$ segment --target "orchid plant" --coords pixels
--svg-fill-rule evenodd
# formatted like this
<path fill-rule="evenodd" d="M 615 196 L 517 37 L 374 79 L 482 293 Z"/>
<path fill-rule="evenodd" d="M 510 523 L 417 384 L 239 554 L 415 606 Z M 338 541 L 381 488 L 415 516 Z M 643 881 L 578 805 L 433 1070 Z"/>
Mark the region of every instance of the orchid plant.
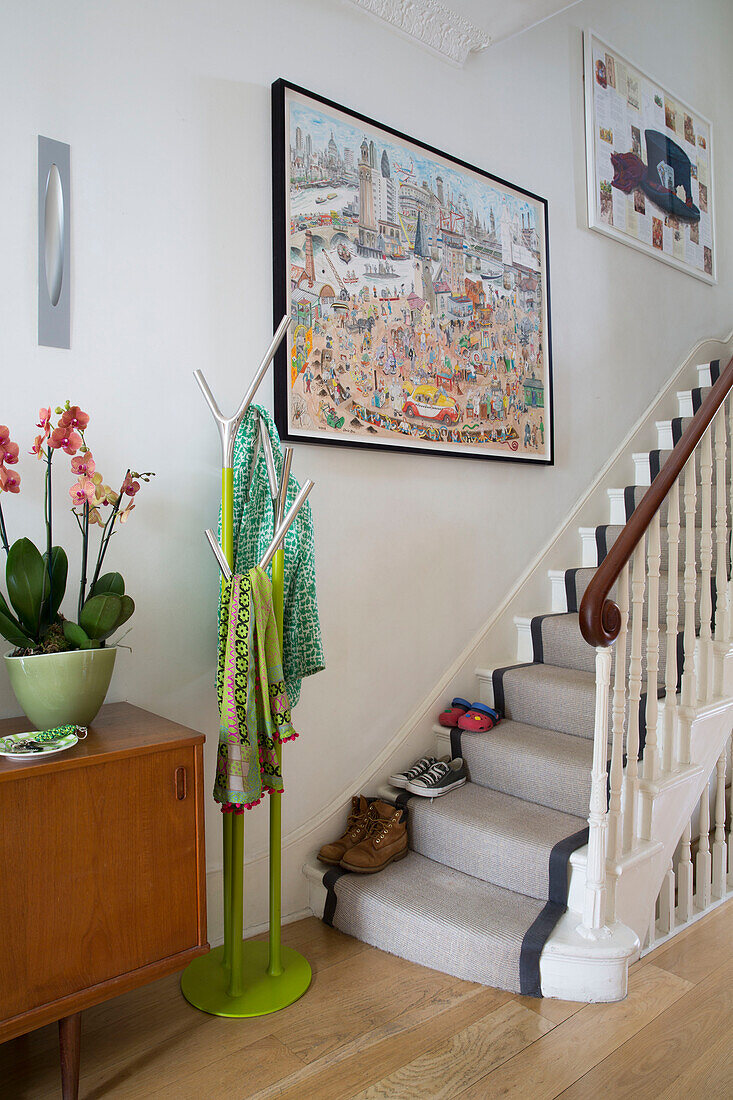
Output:
<path fill-rule="evenodd" d="M 30 453 L 45 465 L 45 509 L 46 545 L 42 553 L 29 538 L 21 538 L 10 545 L 2 506 L 3 495 L 20 493 L 21 477 L 13 467 L 19 462 L 19 445 L 11 440 L 8 428 L 0 424 L 0 544 L 6 555 L 7 600 L 0 592 L 0 635 L 16 647 L 16 655 L 98 648 L 133 615 L 135 604 L 125 592 L 124 580 L 119 572 L 101 573 L 112 536 L 130 518 L 141 483 L 149 481 L 153 474 L 127 471 L 118 491 L 105 483 L 85 439 L 90 416 L 67 401 L 65 406 L 55 408 L 56 425 L 51 407 L 40 409 L 36 437 Z M 58 451 L 71 458 L 70 469 L 76 479 L 70 487 L 71 509 L 81 533 L 81 566 L 76 622 L 62 616 L 59 609 L 67 589 L 68 557 L 62 547 L 53 545 L 52 466 Z M 94 563 L 91 534 L 93 527 L 101 528 Z"/>

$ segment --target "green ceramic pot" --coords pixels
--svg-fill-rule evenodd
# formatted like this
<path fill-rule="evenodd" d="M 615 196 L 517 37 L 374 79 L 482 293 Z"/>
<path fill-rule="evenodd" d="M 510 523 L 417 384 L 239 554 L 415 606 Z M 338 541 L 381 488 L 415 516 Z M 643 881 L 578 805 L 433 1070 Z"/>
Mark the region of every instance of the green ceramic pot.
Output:
<path fill-rule="evenodd" d="M 34 728 L 40 730 L 50 729 L 67 724 L 90 725 L 104 702 L 112 676 L 116 655 L 116 646 L 102 648 L 26 656 L 4 656 L 5 664 L 16 699 Z"/>

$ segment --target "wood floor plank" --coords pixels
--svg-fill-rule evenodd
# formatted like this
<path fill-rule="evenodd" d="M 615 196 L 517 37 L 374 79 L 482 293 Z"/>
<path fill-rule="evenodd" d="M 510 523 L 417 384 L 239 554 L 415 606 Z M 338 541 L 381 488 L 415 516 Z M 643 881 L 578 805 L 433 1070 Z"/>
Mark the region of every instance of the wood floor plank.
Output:
<path fill-rule="evenodd" d="M 460 1031 L 449 1039 L 353 1096 L 349 1100 L 381 1100 L 398 1097 L 402 1100 L 451 1100 L 463 1095 L 469 1087 L 484 1078 L 490 1071 L 551 1030 L 553 1025 L 537 1014 L 516 1003 L 508 1002 L 476 1023 Z"/>
<path fill-rule="evenodd" d="M 456 980 L 441 972 L 415 966 L 372 948 L 373 954 L 363 953 L 330 969 L 327 980 L 316 982 L 308 999 L 311 1005 L 287 1018 L 288 1009 L 271 1022 L 271 1030 L 299 1057 L 307 1062 L 314 1061 L 350 1038 L 381 1024 L 423 1003 L 435 1004 L 447 990 L 449 999 Z"/>
<path fill-rule="evenodd" d="M 585 1002 L 564 1001 L 552 998 L 532 997 L 513 994 L 513 998 L 517 1003 L 541 1016 L 554 1024 L 560 1024 L 585 1007 Z"/>
<path fill-rule="evenodd" d="M 674 1082 L 658 1094 L 658 1100 L 688 1100 L 693 1094 L 713 1100 L 728 1100 L 733 1094 L 733 1040 L 732 1042 L 730 1020 L 726 1029 L 716 1043 L 693 1060 Z"/>
<path fill-rule="evenodd" d="M 702 1058 L 706 1065 L 710 1062 L 713 1048 L 723 1033 L 730 1039 L 733 1022 L 733 961 L 707 977 L 625 1042 L 563 1093 L 564 1100 L 577 1100 L 597 1096 L 609 1079 L 614 1081 L 614 1100 L 644 1100 L 658 1097 L 662 1089 L 673 1087 L 694 1060 Z M 729 1095 L 733 1095 L 733 1079 L 729 1079 Z"/>
<path fill-rule="evenodd" d="M 643 966 L 647 959 L 653 965 L 671 972 L 694 983 L 702 981 L 719 966 L 733 958 L 733 905 L 723 905 L 711 914 L 645 957 L 638 966 Z"/>
<path fill-rule="evenodd" d="M 310 919 L 286 927 L 283 938 L 312 961 L 315 979 L 306 997 L 277 1015 L 251 1020 L 227 1020 L 196 1011 L 182 998 L 176 974 L 87 1011 L 83 1019 L 81 1097 L 85 1100 L 185 1100 L 342 1100 L 353 1096 L 440 1097 L 446 1079 L 460 1100 L 492 1100 L 503 1095 L 549 1100 L 564 1092 L 567 1100 L 598 1096 L 688 1100 L 691 1092 L 715 1100 L 733 1096 L 733 1009 L 727 989 L 733 990 L 733 903 L 727 903 L 631 968 L 628 1000 L 614 1005 L 582 1005 L 521 997 L 460 980 L 390 956 Z M 18 1100 L 58 1100 L 60 1083 L 56 1024 L 0 1045 L 0 1097 Z"/>
<path fill-rule="evenodd" d="M 541 1040 L 503 1064 L 465 1092 L 462 1100 L 482 1100 L 510 1095 L 522 1095 L 521 1090 L 533 1100 L 552 1100 L 648 1022 L 681 997 L 692 987 L 689 982 L 648 965 L 630 982 L 627 999 L 617 1003 L 587 1005 L 563 1023 L 558 1025 Z"/>
<path fill-rule="evenodd" d="M 218 1057 L 215 1048 L 211 1052 L 213 1059 L 209 1064 L 161 1088 L 155 1085 L 160 1083 L 159 1074 L 151 1075 L 146 1091 L 144 1082 L 136 1083 L 136 1091 L 114 1090 L 105 1093 L 105 1098 L 119 1096 L 121 1100 L 148 1097 L 152 1100 L 191 1100 L 198 1097 L 227 1096 L 242 1100 L 250 1097 L 264 1085 L 282 1080 L 303 1065 L 275 1036 L 268 1036 L 222 1059 Z"/>
<path fill-rule="evenodd" d="M 424 1004 L 387 1021 L 367 1034 L 358 1037 L 348 1045 L 313 1063 L 273 1088 L 258 1092 L 252 1100 L 271 1100 L 274 1096 L 281 1100 L 339 1100 L 390 1073 L 463 1028 L 481 1019 L 501 1005 L 511 1000 L 511 993 L 457 981 L 450 1004 L 441 1011 L 434 1005 Z"/>

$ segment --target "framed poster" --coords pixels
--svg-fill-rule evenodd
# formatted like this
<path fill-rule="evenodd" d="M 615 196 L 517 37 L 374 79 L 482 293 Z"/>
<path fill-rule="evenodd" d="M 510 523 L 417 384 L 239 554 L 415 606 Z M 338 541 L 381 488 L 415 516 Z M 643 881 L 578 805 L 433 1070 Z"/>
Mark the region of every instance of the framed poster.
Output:
<path fill-rule="evenodd" d="M 716 282 L 716 260 L 713 207 L 712 126 L 709 121 L 640 70 L 591 31 L 585 31 L 585 71 L 586 139 L 589 227 L 615 238 L 706 282 Z"/>
<path fill-rule="evenodd" d="M 275 363 L 275 417 L 282 439 L 472 457 L 512 459 L 549 464 L 553 457 L 547 208 L 545 199 L 280 79 L 273 86 L 274 268 L 274 312 L 277 323 L 286 311 L 295 318 Z"/>

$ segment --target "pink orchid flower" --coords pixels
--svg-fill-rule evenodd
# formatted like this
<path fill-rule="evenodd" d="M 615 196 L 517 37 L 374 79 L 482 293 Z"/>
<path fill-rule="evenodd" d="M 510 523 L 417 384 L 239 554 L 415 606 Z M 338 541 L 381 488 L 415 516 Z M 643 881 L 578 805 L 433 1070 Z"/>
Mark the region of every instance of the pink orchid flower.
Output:
<path fill-rule="evenodd" d="M 59 421 L 59 426 L 72 429 L 78 429 L 82 431 L 86 428 L 89 422 L 89 415 L 82 411 L 79 406 L 72 406 L 63 412 Z"/>
<path fill-rule="evenodd" d="M 128 472 L 121 488 L 121 492 L 133 498 L 140 489 L 140 483 L 132 478 Z"/>
<path fill-rule="evenodd" d="M 18 461 L 19 448 L 18 444 L 12 442 L 8 442 L 0 446 L 0 464 L 16 464 Z"/>
<path fill-rule="evenodd" d="M 0 425 L 0 448 L 4 447 L 10 440 L 10 435 L 9 428 L 4 425 Z"/>
<path fill-rule="evenodd" d="M 91 451 L 87 451 L 71 459 L 71 469 L 73 473 L 82 476 L 91 476 L 95 473 L 96 465 Z"/>
<path fill-rule="evenodd" d="M 79 433 L 69 428 L 59 426 L 51 433 L 50 440 L 50 446 L 54 449 L 63 449 L 68 455 L 75 455 L 82 445 L 82 439 Z"/>
<path fill-rule="evenodd" d="M 2 466 L 0 466 L 0 491 L 3 491 L 15 494 L 19 493 L 20 489 L 20 483 L 21 479 L 19 474 L 15 471 L 7 470 Z"/>
<path fill-rule="evenodd" d="M 44 456 L 43 445 L 47 437 L 44 435 L 38 435 L 33 444 L 30 454 L 35 454 L 40 461 Z"/>
<path fill-rule="evenodd" d="M 69 489 L 73 507 L 81 507 L 93 500 L 95 493 L 95 486 L 91 478 L 83 476 Z"/>
<path fill-rule="evenodd" d="M 50 429 L 51 407 L 45 408 L 42 407 L 39 411 L 39 421 L 36 426 L 42 429 L 43 433 L 44 433 L 43 438 L 47 438 L 50 434 Z"/>
<path fill-rule="evenodd" d="M 119 519 L 122 524 L 126 523 L 132 511 L 135 507 L 135 503 L 130 503 L 125 509 L 119 512 Z"/>

